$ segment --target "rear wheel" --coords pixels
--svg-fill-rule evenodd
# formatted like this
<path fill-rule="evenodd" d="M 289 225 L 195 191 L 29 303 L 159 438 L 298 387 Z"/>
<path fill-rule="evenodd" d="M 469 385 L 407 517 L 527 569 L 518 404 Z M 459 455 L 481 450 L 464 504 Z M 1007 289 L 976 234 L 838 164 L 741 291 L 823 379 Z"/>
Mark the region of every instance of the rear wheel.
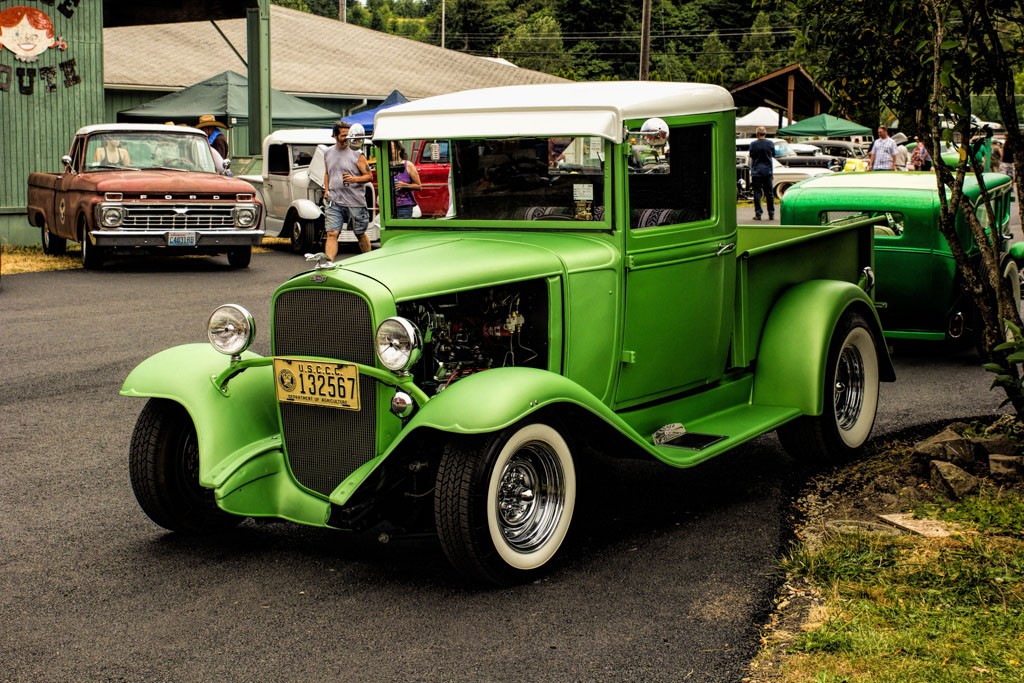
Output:
<path fill-rule="evenodd" d="M 252 246 L 243 247 L 230 249 L 227 253 L 228 262 L 231 267 L 240 269 L 248 267 L 251 261 L 252 251 Z"/>
<path fill-rule="evenodd" d="M 164 399 L 151 399 L 140 414 L 133 433 L 129 455 L 129 468 L 132 488 L 143 511 L 157 524 L 172 531 L 190 534 L 199 534 L 220 531 L 237 525 L 243 518 L 228 514 L 218 508 L 211 490 L 201 487 L 199 483 L 199 456 L 197 436 L 191 418 L 181 405 Z"/>
<path fill-rule="evenodd" d="M 567 534 L 576 500 L 576 477 L 572 454 L 564 438 L 551 426 L 536 421 L 518 424 L 483 440 L 453 439 L 444 450 L 437 476 L 435 498 L 435 521 L 443 550 L 456 569 L 472 579 L 504 585 L 525 581 L 536 575 L 554 556 Z"/>
<path fill-rule="evenodd" d="M 879 390 L 879 367 L 876 342 L 873 330 L 866 318 L 858 312 L 847 312 L 842 317 L 833 332 L 825 369 L 824 396 L 825 406 L 820 416 L 804 416 L 778 429 L 778 435 L 786 451 L 795 458 L 810 460 L 846 460 L 858 454 L 869 437 L 875 419 Z"/>
<path fill-rule="evenodd" d="M 62 255 L 66 252 L 66 239 L 53 234 L 48 230 L 48 226 L 44 223 L 41 227 L 41 241 L 44 254 L 57 256 Z"/>

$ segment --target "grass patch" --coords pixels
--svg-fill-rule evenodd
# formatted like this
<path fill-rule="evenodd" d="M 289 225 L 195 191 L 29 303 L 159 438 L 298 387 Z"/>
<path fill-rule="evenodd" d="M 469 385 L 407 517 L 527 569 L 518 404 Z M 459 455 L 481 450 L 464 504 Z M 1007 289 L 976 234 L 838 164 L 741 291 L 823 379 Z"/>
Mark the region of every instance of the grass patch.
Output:
<path fill-rule="evenodd" d="M 51 256 L 43 253 L 41 246 L 22 246 L 2 245 L 2 264 L 0 264 L 0 274 L 4 275 L 22 273 L 52 271 L 82 268 L 80 249 L 72 242 L 66 254 L 59 256 Z M 265 238 L 261 245 L 253 248 L 253 254 L 265 253 L 290 249 L 290 241 L 286 238 Z M 203 256 L 199 256 L 195 258 L 210 258 Z"/>
<path fill-rule="evenodd" d="M 50 256 L 43 253 L 41 246 L 23 246 L 3 245 L 2 250 L 2 275 L 32 272 L 63 270 L 81 268 L 80 252 L 76 250 L 61 256 Z"/>
<path fill-rule="evenodd" d="M 961 502 L 929 506 L 928 511 L 971 528 L 966 534 L 939 539 L 881 533 L 828 533 L 814 546 L 797 546 L 782 562 L 790 579 L 807 583 L 820 598 L 815 619 L 779 637 L 773 656 L 764 651 L 752 666 L 752 671 L 773 669 L 768 678 L 751 677 L 747 680 L 786 683 L 817 681 L 824 683 L 904 683 L 908 682 L 959 683 L 966 681 L 1024 681 L 1024 537 L 1024 499 L 1019 491 L 986 487 L 980 495 Z"/>

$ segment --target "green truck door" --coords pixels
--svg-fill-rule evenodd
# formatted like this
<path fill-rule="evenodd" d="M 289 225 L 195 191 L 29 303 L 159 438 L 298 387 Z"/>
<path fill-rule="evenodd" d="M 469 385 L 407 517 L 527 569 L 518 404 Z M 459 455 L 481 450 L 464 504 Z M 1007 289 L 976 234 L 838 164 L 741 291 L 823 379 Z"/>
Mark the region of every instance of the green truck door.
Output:
<path fill-rule="evenodd" d="M 661 168 L 634 165 L 635 153 L 627 163 L 629 183 L 627 205 L 625 316 L 622 360 L 616 396 L 617 405 L 636 403 L 720 378 L 725 366 L 735 286 L 735 226 L 712 209 L 713 186 L 712 125 L 704 125 L 670 128 L 670 145 L 682 153 L 665 155 Z"/>

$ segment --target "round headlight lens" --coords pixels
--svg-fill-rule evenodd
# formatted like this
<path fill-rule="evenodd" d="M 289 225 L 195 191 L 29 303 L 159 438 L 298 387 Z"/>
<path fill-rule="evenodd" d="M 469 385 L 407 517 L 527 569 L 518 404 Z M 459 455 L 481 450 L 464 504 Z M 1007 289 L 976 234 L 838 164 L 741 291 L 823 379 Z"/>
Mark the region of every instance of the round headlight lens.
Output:
<path fill-rule="evenodd" d="M 394 372 L 404 372 L 418 360 L 421 350 L 421 336 L 416 326 L 405 318 L 393 317 L 383 321 L 377 329 L 375 337 L 375 344 L 377 356 L 385 367 Z"/>
<path fill-rule="evenodd" d="M 208 324 L 208 338 L 213 347 L 222 353 L 233 356 L 239 354 L 248 348 L 255 338 L 255 324 L 252 315 L 243 307 L 233 304 L 227 304 L 218 308 L 211 314 Z"/>
<path fill-rule="evenodd" d="M 120 207 L 103 207 L 101 215 L 101 219 L 104 227 L 117 227 L 121 225 L 123 221 L 123 209 Z"/>
<path fill-rule="evenodd" d="M 256 215 L 255 209 L 251 207 L 241 207 L 237 209 L 236 217 L 238 224 L 242 227 L 248 227 L 254 224 Z"/>

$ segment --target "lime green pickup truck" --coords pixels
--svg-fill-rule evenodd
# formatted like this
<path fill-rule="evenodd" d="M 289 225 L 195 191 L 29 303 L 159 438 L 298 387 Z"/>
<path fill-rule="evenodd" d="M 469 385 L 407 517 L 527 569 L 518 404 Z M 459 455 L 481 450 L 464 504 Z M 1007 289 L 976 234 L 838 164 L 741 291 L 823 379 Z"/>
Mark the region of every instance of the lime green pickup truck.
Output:
<path fill-rule="evenodd" d="M 312 254 L 312 268 L 283 283 L 273 295 L 270 357 L 247 352 L 256 330 L 251 314 L 232 304 L 213 311 L 208 331 L 211 344 L 174 347 L 144 361 L 125 380 L 121 394 L 148 399 L 135 428 L 129 458 L 133 488 L 143 510 L 161 527 L 185 534 L 222 530 L 248 517 L 273 517 L 387 539 L 404 534 L 435 534 L 454 567 L 471 579 L 500 584 L 523 581 L 548 568 L 569 531 L 583 471 L 597 454 L 655 459 L 673 467 L 691 467 L 774 429 L 795 457 L 822 458 L 853 455 L 867 442 L 875 418 L 880 382 L 895 379 L 872 298 L 872 222 L 855 220 L 839 226 L 737 227 L 734 178 L 734 104 L 727 90 L 703 84 L 606 82 L 508 87 L 455 93 L 397 106 L 377 114 L 374 131 L 380 179 L 402 170 L 390 143 L 447 140 L 451 189 L 447 212 L 416 218 L 395 218 L 404 194 L 381 181 L 382 249 L 337 263 Z"/>

